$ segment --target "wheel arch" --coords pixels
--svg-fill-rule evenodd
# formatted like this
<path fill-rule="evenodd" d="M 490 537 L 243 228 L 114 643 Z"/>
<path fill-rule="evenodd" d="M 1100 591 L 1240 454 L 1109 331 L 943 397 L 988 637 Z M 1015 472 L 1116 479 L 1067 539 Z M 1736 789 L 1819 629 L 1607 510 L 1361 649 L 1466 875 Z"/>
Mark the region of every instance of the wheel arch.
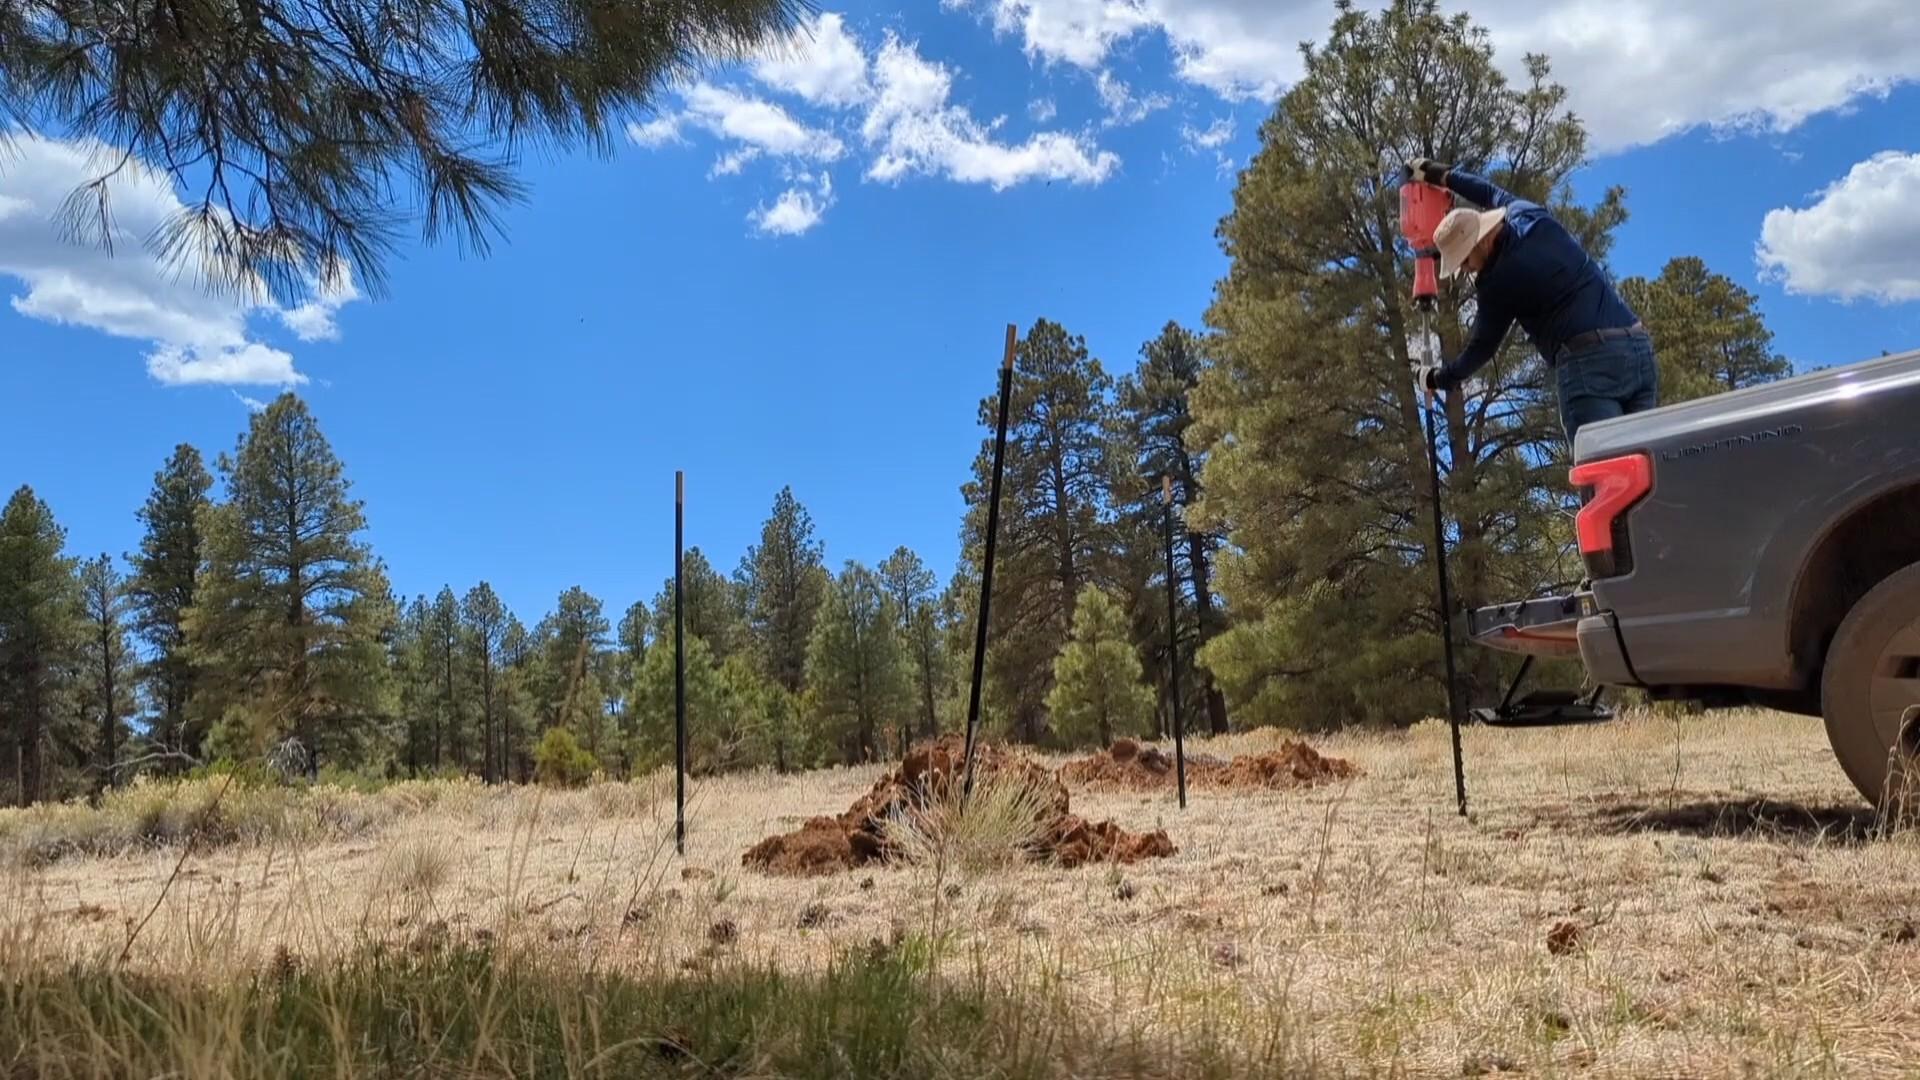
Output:
<path fill-rule="evenodd" d="M 1804 693 L 1814 704 L 1819 701 L 1821 675 L 1827 650 L 1842 620 L 1857 602 L 1882 581 L 1904 567 L 1920 561 L 1920 479 L 1908 478 L 1861 500 L 1827 527 L 1802 561 L 1793 583 L 1787 623 L 1787 651 Z"/>

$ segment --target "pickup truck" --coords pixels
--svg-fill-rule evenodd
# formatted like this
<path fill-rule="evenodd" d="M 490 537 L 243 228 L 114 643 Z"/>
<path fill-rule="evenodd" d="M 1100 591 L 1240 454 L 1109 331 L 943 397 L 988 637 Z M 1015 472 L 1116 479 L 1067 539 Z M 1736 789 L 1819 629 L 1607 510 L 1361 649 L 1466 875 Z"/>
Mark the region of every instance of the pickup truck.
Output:
<path fill-rule="evenodd" d="M 1586 425 L 1575 438 L 1570 479 L 1581 500 L 1574 533 L 1590 579 L 1570 595 L 1538 597 L 1466 613 L 1467 634 L 1481 645 L 1537 656 L 1577 656 L 1596 686 L 1641 688 L 1653 700 L 1692 700 L 1710 707 L 1748 704 L 1822 718 L 1839 765 L 1864 797 L 1884 809 L 1920 772 L 1904 765 L 1920 759 L 1920 349 L 1806 374 Z"/>

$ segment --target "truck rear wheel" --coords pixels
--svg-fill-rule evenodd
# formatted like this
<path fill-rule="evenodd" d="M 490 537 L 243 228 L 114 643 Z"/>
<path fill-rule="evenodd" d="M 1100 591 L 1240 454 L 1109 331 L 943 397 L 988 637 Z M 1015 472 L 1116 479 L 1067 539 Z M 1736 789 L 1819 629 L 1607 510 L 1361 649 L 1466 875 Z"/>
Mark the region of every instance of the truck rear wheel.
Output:
<path fill-rule="evenodd" d="M 1826 657 L 1822 682 L 1822 710 L 1832 749 L 1847 776 L 1867 799 L 1881 809 L 1920 805 L 1920 563 L 1913 564 L 1883 580 L 1854 605 L 1837 630 Z"/>

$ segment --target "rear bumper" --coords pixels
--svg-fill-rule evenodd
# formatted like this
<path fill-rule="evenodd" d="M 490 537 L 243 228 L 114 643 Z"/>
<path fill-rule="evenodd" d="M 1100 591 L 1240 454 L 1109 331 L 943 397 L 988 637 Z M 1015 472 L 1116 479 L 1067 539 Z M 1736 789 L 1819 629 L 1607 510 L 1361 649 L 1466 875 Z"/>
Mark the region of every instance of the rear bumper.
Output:
<path fill-rule="evenodd" d="M 1540 657 L 1575 657 L 1580 652 L 1576 632 L 1584 604 L 1591 604 L 1591 593 L 1575 593 L 1562 596 L 1541 597 L 1513 603 L 1481 608 L 1467 614 L 1467 633 L 1471 639 L 1482 646 L 1515 653 Z"/>
<path fill-rule="evenodd" d="M 1624 650 L 1614 614 L 1609 610 L 1579 619 L 1576 632 L 1578 652 L 1591 680 L 1597 684 L 1619 686 L 1639 686 L 1641 682 Z"/>
<path fill-rule="evenodd" d="M 1593 594 L 1585 591 L 1481 608 L 1467 614 L 1466 628 L 1469 638 L 1483 647 L 1541 658 L 1579 658 L 1594 683 L 1606 685 L 1640 685 L 1640 681 L 1623 649 L 1612 611 L 1601 610 Z"/>

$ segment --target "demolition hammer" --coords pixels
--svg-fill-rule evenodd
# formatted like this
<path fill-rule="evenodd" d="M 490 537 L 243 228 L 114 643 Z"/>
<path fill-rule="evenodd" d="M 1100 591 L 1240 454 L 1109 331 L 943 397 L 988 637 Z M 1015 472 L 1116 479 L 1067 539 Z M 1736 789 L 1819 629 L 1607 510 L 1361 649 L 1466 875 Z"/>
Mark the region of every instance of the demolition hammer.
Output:
<path fill-rule="evenodd" d="M 1452 628 L 1452 606 L 1442 507 L 1436 415 L 1438 409 L 1434 392 L 1425 385 L 1415 385 L 1416 396 L 1422 403 L 1430 475 L 1439 626 L 1442 638 L 1448 710 L 1459 815 L 1468 815 L 1461 738 L 1461 717 Z M 1434 242 L 1434 234 L 1453 203 L 1449 192 L 1415 178 L 1411 165 L 1404 168 L 1400 192 L 1402 233 L 1412 246 L 1416 257 L 1413 299 L 1422 316 L 1419 355 L 1431 363 L 1439 363 L 1439 346 L 1432 333 L 1432 320 L 1438 294 L 1439 252 Z"/>

